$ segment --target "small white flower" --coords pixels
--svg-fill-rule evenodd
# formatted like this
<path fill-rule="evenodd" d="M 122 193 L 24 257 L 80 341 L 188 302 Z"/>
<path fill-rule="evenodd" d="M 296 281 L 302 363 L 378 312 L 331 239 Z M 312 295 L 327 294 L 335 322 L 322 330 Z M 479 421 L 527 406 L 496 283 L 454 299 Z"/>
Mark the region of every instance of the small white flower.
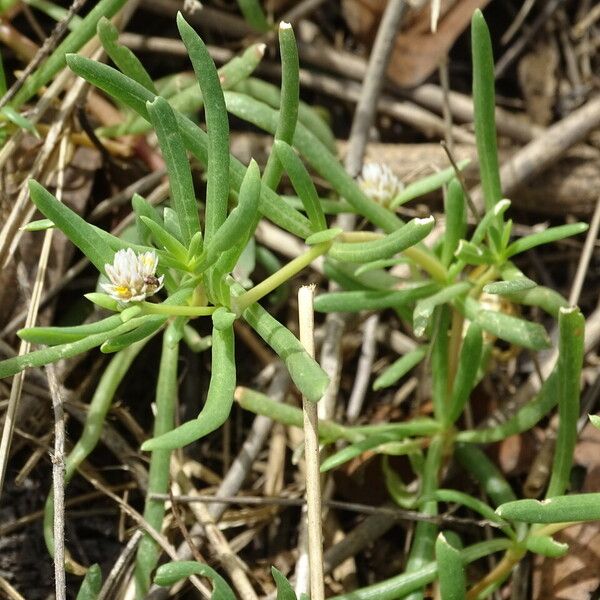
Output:
<path fill-rule="evenodd" d="M 121 302 L 126 303 L 133 301 L 141 301 L 159 291 L 163 285 L 164 275 L 156 278 L 156 271 L 158 264 L 158 258 L 153 250 L 136 255 L 132 248 L 119 250 L 115 255 L 113 265 L 105 264 L 105 271 L 111 282 L 110 284 L 101 284 L 104 290 L 115 299 Z"/>
<path fill-rule="evenodd" d="M 390 203 L 395 196 L 403 189 L 403 184 L 387 165 L 380 163 L 366 163 L 363 167 L 361 174 L 358 179 L 358 184 L 365 194 L 377 202 L 385 206 Z"/>

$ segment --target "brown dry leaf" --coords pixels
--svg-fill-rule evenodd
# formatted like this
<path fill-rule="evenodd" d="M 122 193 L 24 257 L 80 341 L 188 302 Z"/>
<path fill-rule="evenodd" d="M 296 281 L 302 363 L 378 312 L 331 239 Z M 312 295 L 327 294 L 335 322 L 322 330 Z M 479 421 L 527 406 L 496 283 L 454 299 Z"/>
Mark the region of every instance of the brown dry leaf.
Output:
<path fill-rule="evenodd" d="M 533 576 L 533 588 L 532 599 L 537 600 L 589 600 L 600 584 L 600 522 L 591 522 L 573 526 L 554 536 L 557 541 L 567 543 L 571 549 L 567 555 L 559 559 L 550 559 L 537 556 L 535 560 L 535 568 Z M 600 431 L 589 423 L 584 430 L 576 447 L 574 462 L 587 470 L 582 492 L 597 492 L 600 488 Z"/>
<path fill-rule="evenodd" d="M 404 20 L 402 31 L 397 37 L 387 73 L 391 80 L 401 87 L 413 87 L 418 85 L 431 75 L 448 52 L 457 38 L 469 24 L 473 13 L 476 9 L 485 7 L 490 0 L 441 0 L 440 17 L 435 34 L 431 32 L 431 3 L 427 2 L 422 8 L 410 11 Z M 344 0 L 343 5 L 344 14 L 348 24 L 357 37 L 366 42 L 372 43 L 376 28 L 386 4 L 385 0 Z"/>
<path fill-rule="evenodd" d="M 372 43 L 375 35 L 377 25 L 386 6 L 387 0 L 342 0 L 342 11 L 345 19 L 349 27 L 356 37 L 365 42 Z"/>
<path fill-rule="evenodd" d="M 431 17 L 429 4 L 419 11 L 418 19 L 397 37 L 387 74 L 393 82 L 402 87 L 413 87 L 419 85 L 432 74 L 446 55 L 457 38 L 469 24 L 474 11 L 485 6 L 490 0 L 460 0 L 456 2 L 445 0 L 442 3 L 440 19 L 435 33 L 431 33 L 430 28 Z"/>

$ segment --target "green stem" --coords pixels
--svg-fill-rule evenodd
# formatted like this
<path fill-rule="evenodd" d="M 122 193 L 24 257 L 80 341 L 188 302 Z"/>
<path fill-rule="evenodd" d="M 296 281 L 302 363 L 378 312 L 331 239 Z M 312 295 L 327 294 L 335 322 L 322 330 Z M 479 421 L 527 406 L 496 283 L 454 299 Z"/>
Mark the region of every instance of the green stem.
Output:
<path fill-rule="evenodd" d="M 232 310 L 240 314 L 251 305 L 270 293 L 281 285 L 293 278 L 296 274 L 309 265 L 318 257 L 326 253 L 331 246 L 331 242 L 326 242 L 311 247 L 308 251 L 294 259 L 288 263 L 278 271 L 264 280 L 259 284 L 237 298 L 232 299 Z"/>
<path fill-rule="evenodd" d="M 558 398 L 559 421 L 551 479 L 548 486 L 546 497 L 549 498 L 563 494 L 569 485 L 574 450 L 577 439 L 577 423 L 580 411 L 580 382 L 584 351 L 584 339 L 585 319 L 577 307 L 560 308 L 559 315 L 559 336 L 558 383 L 560 392 Z"/>
<path fill-rule="evenodd" d="M 156 314 L 174 316 L 186 316 L 190 317 L 209 316 L 215 312 L 216 307 L 210 306 L 205 306 L 165 305 L 164 303 L 156 304 L 143 301 L 145 302 L 139 302 L 144 314 Z"/>
<path fill-rule="evenodd" d="M 177 371 L 179 348 L 178 334 L 175 327 L 172 323 L 167 329 L 164 334 L 158 381 L 156 389 L 156 413 L 153 434 L 154 438 L 173 429 L 178 386 Z M 147 496 L 144 512 L 144 520 L 156 530 L 161 531 L 165 510 L 164 501 L 150 498 L 152 494 L 164 494 L 168 492 L 170 471 L 169 467 L 171 450 L 156 450 L 151 453 Z M 152 572 L 156 566 L 160 554 L 160 550 L 156 543 L 149 535 L 145 535 L 142 539 L 138 548 L 135 571 L 136 597 L 140 600 L 146 597 L 150 586 Z"/>
<path fill-rule="evenodd" d="M 425 566 L 434 556 L 435 539 L 437 535 L 437 524 L 423 521 L 416 524 L 413 541 L 406 567 L 406 573 L 418 570 Z M 438 487 L 439 472 L 442 466 L 444 445 L 444 438 L 441 434 L 432 439 L 427 455 L 421 481 L 421 496 L 427 496 L 433 494 Z M 429 501 L 423 504 L 422 512 L 432 515 L 437 514 L 437 501 Z M 423 597 L 423 589 L 413 591 L 405 600 L 416 600 Z"/>

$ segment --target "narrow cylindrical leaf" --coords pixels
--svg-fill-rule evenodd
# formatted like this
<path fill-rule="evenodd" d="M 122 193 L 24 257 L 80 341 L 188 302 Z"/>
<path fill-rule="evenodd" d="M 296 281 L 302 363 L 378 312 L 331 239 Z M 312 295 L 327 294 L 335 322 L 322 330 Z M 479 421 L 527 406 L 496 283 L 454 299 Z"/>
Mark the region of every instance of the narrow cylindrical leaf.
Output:
<path fill-rule="evenodd" d="M 70 68 L 79 75 L 91 83 L 124 103 L 149 121 L 145 103 L 154 100 L 155 96 L 142 86 L 111 67 L 77 55 L 69 55 L 66 60 Z M 260 210 L 273 222 L 288 231 L 303 238 L 313 233 L 310 223 L 303 215 L 281 200 L 279 196 L 265 186 L 261 186 Z M 190 120 L 180 113 L 175 114 L 185 144 L 189 151 L 205 166 L 208 162 L 208 151 L 207 134 Z M 231 177 L 234 190 L 238 190 L 247 168 L 238 160 L 230 156 Z"/>
<path fill-rule="evenodd" d="M 43 327 L 25 328 L 18 331 L 17 334 L 21 339 L 37 344 L 44 344 L 50 346 L 81 340 L 90 335 L 110 331 L 121 325 L 122 320 L 120 315 L 113 315 L 96 322 L 77 326 L 63 327 Z"/>
<path fill-rule="evenodd" d="M 115 335 L 115 331 L 100 347 L 101 352 L 108 354 L 120 351 L 125 348 L 134 343 L 144 339 L 160 330 L 168 320 L 169 315 L 152 315 L 148 314 L 138 319 L 145 319 L 138 326 L 128 331 Z"/>
<path fill-rule="evenodd" d="M 446 221 L 441 258 L 444 265 L 448 266 L 452 260 L 460 240 L 464 238 L 466 234 L 467 220 L 466 207 L 463 190 L 460 182 L 456 179 L 452 179 L 449 184 L 445 200 L 445 213 Z"/>
<path fill-rule="evenodd" d="M 150 243 L 151 232 L 146 226 L 140 218 L 140 217 L 144 216 L 154 221 L 159 227 L 164 227 L 164 223 L 157 209 L 141 196 L 138 193 L 133 194 L 131 202 L 133 210 L 136 216 L 136 223 L 140 240 L 143 243 L 149 245 Z"/>
<path fill-rule="evenodd" d="M 481 328 L 477 323 L 471 323 L 464 338 L 459 358 L 457 370 L 452 389 L 447 416 L 447 423 L 452 424 L 456 421 L 462 412 L 469 398 L 471 392 L 475 385 L 482 355 L 483 345 L 483 338 Z"/>
<path fill-rule="evenodd" d="M 227 112 L 217 71 L 213 61 L 204 43 L 179 12 L 177 19 L 177 23 L 181 37 L 188 51 L 205 103 L 205 115 L 208 137 L 207 182 L 204 237 L 208 244 L 216 232 L 226 219 L 229 190 L 229 129 Z"/>
<path fill-rule="evenodd" d="M 238 204 L 215 233 L 210 243 L 205 244 L 205 260 L 207 264 L 212 264 L 220 254 L 233 246 L 245 246 L 252 233 L 258 206 L 260 190 L 260 171 L 257 163 L 252 159 L 241 186 Z M 235 261 L 233 265 L 229 265 L 230 271 L 239 257 L 239 254 L 232 258 L 231 262 Z"/>
<path fill-rule="evenodd" d="M 428 350 L 428 346 L 424 345 L 419 347 L 396 360 L 377 377 L 373 384 L 373 389 L 377 390 L 385 388 L 395 384 L 401 378 L 414 368 L 418 364 L 423 360 Z"/>
<path fill-rule="evenodd" d="M 334 155 L 337 153 L 336 140 L 327 123 L 315 109 L 301 100 L 299 104 L 298 115 L 298 122 L 300 123 L 323 144 L 328 151 Z M 271 83 L 250 76 L 248 79 L 235 86 L 234 90 L 250 96 L 257 100 L 266 104 L 272 108 L 279 109 L 281 102 L 281 91 L 279 87 Z"/>
<path fill-rule="evenodd" d="M 556 496 L 542 501 L 531 499 L 507 502 L 497 508 L 496 513 L 505 519 L 530 523 L 556 523 L 600 520 L 600 493 L 590 493 L 586 494 L 576 494 L 561 496 Z"/>
<path fill-rule="evenodd" d="M 421 521 L 417 523 L 410 551 L 405 570 L 407 574 L 425 566 L 434 556 L 434 549 L 438 526 L 434 523 Z M 444 443 L 443 436 L 436 436 L 431 441 L 427 454 L 421 480 L 421 495 L 430 495 L 438 486 L 439 472 L 442 466 Z M 437 502 L 429 501 L 422 506 L 422 512 L 431 515 L 437 514 Z"/>
<path fill-rule="evenodd" d="M 237 0 L 238 5 L 245 19 L 253 28 L 262 33 L 269 31 L 270 26 L 265 14 L 258 0 Z"/>
<path fill-rule="evenodd" d="M 317 231 L 326 229 L 327 225 L 316 189 L 305 167 L 300 159 L 288 143 L 282 140 L 276 140 L 273 147 L 276 156 L 289 176 L 295 190 L 302 202 L 306 214 Z"/>
<path fill-rule="evenodd" d="M 274 136 L 276 141 L 280 140 L 288 144 L 292 143 L 298 117 L 299 103 L 299 63 L 297 45 L 292 27 L 289 23 L 281 22 L 279 28 L 279 41 L 281 60 L 282 75 L 278 125 Z M 276 153 L 270 153 L 263 177 L 264 184 L 272 189 L 276 189 L 282 173 L 282 165 Z"/>
<path fill-rule="evenodd" d="M 297 597 L 293 588 L 290 583 L 281 572 L 276 569 L 275 567 L 271 567 L 271 572 L 276 584 L 277 590 L 277 596 L 276 600 L 297 600 Z"/>
<path fill-rule="evenodd" d="M 321 472 L 326 472 L 337 467 L 370 450 L 387 442 L 397 439 L 388 433 L 384 433 L 377 435 L 372 435 L 363 440 L 351 444 L 339 451 L 324 459 L 320 468 Z"/>
<path fill-rule="evenodd" d="M 577 422 L 579 418 L 580 406 L 581 369 L 583 364 L 585 319 L 579 309 L 574 307 L 560 309 L 559 320 L 559 335 L 558 382 L 560 389 L 558 400 L 559 414 L 559 421 L 552 472 L 547 492 L 547 497 L 557 496 L 564 493 L 569 484 L 574 450 L 577 439 Z"/>
<path fill-rule="evenodd" d="M 490 210 L 502 197 L 498 162 L 495 120 L 495 112 L 494 65 L 490 35 L 484 17 L 480 10 L 476 10 L 471 20 L 471 31 L 473 83 L 474 121 L 482 187 L 486 210 Z"/>
<path fill-rule="evenodd" d="M 437 190 L 450 181 L 456 176 L 456 171 L 453 166 L 418 180 L 409 184 L 394 198 L 390 204 L 390 208 L 395 208 L 409 201 Z M 457 163 L 458 170 L 462 170 L 471 162 L 468 158 Z"/>
<path fill-rule="evenodd" d="M 35 351 L 22 356 L 17 356 L 0 362 L 0 379 L 11 376 L 27 368 L 38 367 L 80 354 L 99 346 L 112 337 L 118 336 L 142 326 L 147 320 L 153 318 L 148 316 L 142 316 L 130 320 L 109 331 L 94 334 L 73 342 L 65 343 Z"/>
<path fill-rule="evenodd" d="M 156 389 L 155 415 L 153 433 L 155 437 L 165 434 L 173 429 L 175 418 L 175 410 L 177 405 L 179 344 L 172 344 L 169 338 L 175 325 L 171 324 L 163 336 L 162 352 Z M 134 574 L 137 597 L 141 599 L 147 596 L 151 582 L 151 573 L 155 569 L 160 553 L 160 549 L 155 540 L 149 535 L 145 534 L 138 547 Z M 153 452 L 150 458 L 150 464 L 148 476 L 148 494 L 166 494 L 169 488 L 171 451 L 161 449 Z M 143 514 L 145 521 L 151 525 L 156 531 L 161 531 L 165 512 L 165 501 L 147 496 Z"/>
<path fill-rule="evenodd" d="M 320 312 L 357 312 L 361 310 L 376 310 L 396 307 L 409 304 L 421 298 L 428 296 L 439 288 L 435 284 L 428 283 L 412 285 L 406 289 L 391 291 L 364 291 L 334 292 L 320 295 L 315 298 L 315 311 Z"/>
<path fill-rule="evenodd" d="M 168 206 L 164 207 L 163 215 L 164 228 L 171 236 L 180 241 L 182 241 L 184 238 L 182 234 L 181 228 L 178 216 L 175 210 Z M 197 231 L 194 235 L 201 232 Z"/>
<path fill-rule="evenodd" d="M 329 379 L 327 375 L 313 358 L 307 353 L 298 339 L 287 329 L 258 304 L 254 303 L 243 312 L 244 318 L 261 337 L 276 353 L 284 362 L 294 383 L 305 397 L 312 402 L 317 402 L 322 398 L 329 383 Z"/>
<path fill-rule="evenodd" d="M 499 505 L 516 500 L 516 495 L 500 471 L 490 460 L 483 451 L 471 444 L 457 444 L 455 448 L 455 455 L 461 465 L 471 473 L 478 481 L 485 492 L 490 498 L 495 505 Z"/>
<path fill-rule="evenodd" d="M 552 410 L 558 401 L 559 392 L 558 388 L 557 367 L 553 371 L 543 384 L 541 389 L 534 399 L 524 405 L 511 417 L 505 422 L 494 427 L 474 430 L 466 430 L 458 432 L 456 439 L 461 442 L 478 443 L 492 443 L 523 432 L 532 428 Z"/>
<path fill-rule="evenodd" d="M 413 572 L 406 572 L 381 582 L 333 597 L 329 600 L 396 600 L 424 587 L 435 579 L 437 572 L 437 566 L 435 562 L 431 562 Z M 463 562 L 467 564 L 494 553 L 505 550 L 513 543 L 509 540 L 499 538 L 472 545 L 461 551 Z"/>
<path fill-rule="evenodd" d="M 213 586 L 213 592 L 210 600 L 235 600 L 235 595 L 225 580 L 213 569 L 207 565 L 193 561 L 178 561 L 164 564 L 157 569 L 154 581 L 155 585 L 169 587 L 181 580 L 192 575 L 199 575 L 208 578 L 211 582 Z"/>
<path fill-rule="evenodd" d="M 534 288 L 537 284 L 533 281 L 525 277 L 521 277 L 507 281 L 500 281 L 487 284 L 483 287 L 483 291 L 489 294 L 508 295 Z"/>
<path fill-rule="evenodd" d="M 552 558 L 558 558 L 565 555 L 568 552 L 569 548 L 568 544 L 555 541 L 551 536 L 534 535 L 527 536 L 525 543 L 526 548 L 531 552 Z"/>
<path fill-rule="evenodd" d="M 508 258 L 537 246 L 546 244 L 579 234 L 585 232 L 590 227 L 585 223 L 574 223 L 561 226 L 552 227 L 544 231 L 526 236 L 512 243 L 506 250 L 506 255 Z"/>
<path fill-rule="evenodd" d="M 416 244 L 427 236 L 434 227 L 434 217 L 412 219 L 410 222 L 379 240 L 366 242 L 350 243 L 338 242 L 334 243 L 329 253 L 331 257 L 343 262 L 361 263 L 390 257 Z"/>
<path fill-rule="evenodd" d="M 199 218 L 190 166 L 174 113 L 168 102 L 157 95 L 155 100 L 147 104 L 148 114 L 156 132 L 160 146 L 167 168 L 172 203 L 177 214 L 185 246 L 187 246 L 195 233 L 200 230 Z"/>
<path fill-rule="evenodd" d="M 514 538 L 514 533 L 504 520 L 487 504 L 481 500 L 473 496 L 457 490 L 447 489 L 437 489 L 432 495 L 436 500 L 444 502 L 460 504 L 478 513 L 491 522 L 496 524 L 510 537 Z"/>
<path fill-rule="evenodd" d="M 458 297 L 467 293 L 472 287 L 469 282 L 460 282 L 449 286 L 428 297 L 418 301 L 413 312 L 413 326 L 414 332 L 417 337 L 423 336 L 430 319 L 436 307 L 446 304 Z"/>
<path fill-rule="evenodd" d="M 204 99 L 194 76 L 188 77 L 184 72 L 170 78 L 167 84 L 160 89 L 160 95 L 167 99 L 175 111 L 178 111 L 186 115 L 193 115 L 202 109 L 204 105 Z M 218 70 L 219 78 L 223 89 L 230 89 L 249 77 L 263 58 L 266 46 L 263 42 L 248 46 L 239 56 L 235 56 Z M 150 130 L 152 126 L 143 117 L 138 116 L 132 122 L 101 128 L 100 132 L 109 137 L 116 135 L 141 134 Z"/>
<path fill-rule="evenodd" d="M 236 372 L 233 322 L 221 328 L 213 327 L 212 338 L 211 378 L 205 404 L 197 419 L 189 421 L 170 431 L 146 441 L 142 446 L 142 450 L 170 449 L 181 448 L 207 435 L 221 426 L 226 420 L 230 413 L 233 402 L 236 382 Z M 217 324 L 226 325 L 220 322 L 219 314 L 216 318 Z"/>
<path fill-rule="evenodd" d="M 479 303 L 471 298 L 467 298 L 463 301 L 456 301 L 455 305 L 469 320 L 477 322 L 483 329 L 499 338 L 516 345 L 538 351 L 550 347 L 550 339 L 544 327 L 538 324 L 498 311 L 483 309 Z"/>
<path fill-rule="evenodd" d="M 236 400 L 242 408 L 255 414 L 267 416 L 278 422 L 288 426 L 303 428 L 303 414 L 300 408 L 274 401 L 266 395 L 244 387 L 238 387 L 235 393 Z M 334 441 L 345 439 L 351 441 L 358 441 L 365 436 L 351 428 L 328 420 L 319 420 L 319 434 L 323 440 Z"/>
<path fill-rule="evenodd" d="M 435 555 L 438 567 L 438 577 L 441 597 L 445 600 L 464 600 L 466 597 L 466 576 L 464 564 L 459 550 L 449 543 L 442 531 L 438 536 L 435 545 Z"/>
<path fill-rule="evenodd" d="M 317 138 L 298 122 L 294 135 L 294 145 L 307 160 L 315 171 L 329 181 L 337 193 L 344 198 L 375 225 L 382 228 L 386 233 L 390 233 L 402 225 L 402 221 L 392 212 L 368 198 L 360 189 L 357 184 L 345 170 L 336 157 L 331 154 Z M 267 105 L 243 94 L 231 92 L 225 92 L 226 108 L 234 115 L 274 134 L 278 123 L 278 113 Z"/>
<path fill-rule="evenodd" d="M 448 367 L 450 359 L 449 352 L 449 336 L 452 317 L 451 310 L 448 305 L 441 305 L 437 310 L 434 327 L 432 332 L 431 353 L 432 398 L 434 410 L 434 414 L 437 419 L 443 421 L 448 410 L 449 376 L 449 371 Z"/>
<path fill-rule="evenodd" d="M 99 564 L 93 564 L 88 569 L 82 582 L 77 595 L 76 600 L 97 600 L 102 587 L 102 573 Z"/>
<path fill-rule="evenodd" d="M 343 229 L 339 228 L 333 228 L 329 229 L 325 229 L 317 232 L 306 238 L 305 242 L 308 246 L 321 244 L 327 242 L 333 241 L 343 233 Z"/>
<path fill-rule="evenodd" d="M 187 260 L 187 250 L 185 246 L 169 233 L 160 225 L 151 219 L 143 215 L 138 218 L 151 233 L 155 241 L 156 245 L 163 248 L 178 259 L 183 261 Z"/>
<path fill-rule="evenodd" d="M 472 265 L 486 265 L 495 263 L 495 259 L 491 252 L 484 245 L 476 245 L 471 242 L 464 240 L 460 240 L 455 251 L 456 258 L 464 263 Z"/>
<path fill-rule="evenodd" d="M 129 48 L 118 43 L 119 31 L 107 18 L 103 17 L 98 22 L 97 30 L 98 36 L 104 49 L 110 58 L 118 67 L 122 72 L 136 81 L 151 91 L 156 93 L 156 89 L 150 76 L 140 61 Z"/>
<path fill-rule="evenodd" d="M 506 212 L 511 205 L 510 201 L 506 199 L 503 199 L 498 202 L 490 209 L 488 210 L 478 224 L 470 240 L 472 244 L 479 245 L 488 233 L 489 228 Z"/>
<path fill-rule="evenodd" d="M 558 318 L 560 308 L 567 307 L 568 302 L 561 294 L 554 290 L 543 286 L 537 286 L 530 289 L 522 291 L 509 293 L 505 295 L 507 299 L 518 304 L 522 304 L 528 306 L 536 306 L 540 308 L 556 319 Z"/>
<path fill-rule="evenodd" d="M 114 252 L 105 244 L 95 228 L 57 199 L 34 179 L 28 181 L 31 199 L 40 211 L 48 218 L 81 250 L 100 272 L 104 273 L 104 264 L 112 264 Z"/>

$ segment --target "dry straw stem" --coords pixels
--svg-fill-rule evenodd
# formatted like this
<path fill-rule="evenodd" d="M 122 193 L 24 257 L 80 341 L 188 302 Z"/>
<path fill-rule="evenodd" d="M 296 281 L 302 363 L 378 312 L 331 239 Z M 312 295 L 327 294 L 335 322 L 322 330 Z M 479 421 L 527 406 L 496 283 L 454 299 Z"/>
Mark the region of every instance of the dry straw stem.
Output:
<path fill-rule="evenodd" d="M 0 576 L 0 590 L 4 592 L 9 600 L 26 600 L 10 583 Z"/>
<path fill-rule="evenodd" d="M 200 532 L 204 533 L 213 551 L 213 555 L 218 557 L 219 561 L 227 573 L 241 600 L 259 600 L 251 584 L 247 574 L 247 568 L 231 548 L 227 539 L 216 524 L 208 508 L 201 504 L 191 504 L 190 508 L 198 524 L 190 531 L 190 537 Z M 172 456 L 171 467 L 173 478 L 184 493 L 194 496 L 199 494 L 185 473 L 182 464 Z M 169 597 L 169 594 L 160 593 L 167 590 L 158 590 L 151 595 L 152 599 Z M 186 541 L 185 546 L 187 550 L 185 554 L 189 556 L 193 554 L 193 550 Z M 181 560 L 183 552 L 177 551 L 177 560 Z"/>
<path fill-rule="evenodd" d="M 17 412 L 21 396 L 25 374 L 25 370 L 14 376 L 0 443 L 0 496 L 2 491 L 10 450 Z M 53 229 L 48 229 L 45 234 L 27 314 L 25 327 L 33 327 L 36 323 L 53 236 Z M 62 183 L 64 179 L 64 168 L 66 161 L 68 135 L 65 135 L 61 143 L 59 157 L 60 166 L 57 198 L 60 199 L 62 194 Z M 60 428 L 57 424 L 58 442 L 59 448 L 55 448 L 56 460 L 60 461 L 63 453 L 59 446 L 64 446 L 64 431 L 60 433 Z M 19 355 L 27 354 L 30 350 L 31 344 L 22 340 L 19 349 Z M 56 131 L 57 139 L 65 123 L 61 121 Z M 72 99 L 73 103 L 79 95 L 77 92 Z M 64 565 L 64 554 L 61 562 L 56 564 Z M 56 595 L 60 600 L 64 595 Z M 60 409 L 55 405 L 55 412 Z M 57 579 L 58 588 L 60 579 Z M 61 535 L 61 540 L 65 536 Z"/>
<path fill-rule="evenodd" d="M 60 110 L 47 134 L 42 147 L 38 153 L 34 164 L 29 174 L 29 178 L 36 179 L 43 173 L 68 120 L 78 104 L 82 93 L 87 89 L 87 83 L 81 79 L 77 79 L 64 98 Z M 29 195 L 27 181 L 24 181 L 21 190 L 8 218 L 0 233 L 0 268 L 6 264 L 13 256 L 22 234 L 19 228 L 29 220 L 35 211 L 35 206 L 28 201 Z M 31 121 L 35 122 L 35 115 L 42 112 L 39 106 L 43 105 L 44 111 L 73 77 L 69 70 L 64 70 L 54 81 L 40 101 Z M 7 158 L 16 151 L 16 144 L 9 141 L 0 152 L 0 166 L 4 163 Z M 91 58 L 98 59 L 101 55 L 101 50 L 97 50 Z"/>
<path fill-rule="evenodd" d="M 88 475 L 83 471 L 79 471 L 88 481 L 92 486 L 117 503 L 122 510 L 131 518 L 160 546 L 170 559 L 176 561 L 177 557 L 176 551 L 166 538 L 159 532 L 147 523 L 143 516 L 129 505 L 129 504 L 113 492 L 94 477 Z M 211 598 L 211 592 L 195 575 L 189 579 L 204 598 Z"/>
<path fill-rule="evenodd" d="M 241 489 L 254 462 L 262 449 L 273 423 L 271 419 L 263 416 L 257 416 L 241 449 L 214 495 L 214 503 L 207 507 L 208 514 L 215 522 L 219 520 L 227 507 L 225 501 L 219 503 L 219 498 L 226 498 L 234 495 Z M 284 366 L 280 362 L 277 371 L 267 392 L 269 397 L 276 401 L 283 401 L 289 386 L 289 376 Z M 192 560 L 192 550 L 184 540 L 177 549 L 177 560 Z M 154 589 L 151 596 L 152 600 L 160 600 L 169 597 L 169 590 L 165 588 Z M 195 537 L 203 534 L 204 528 L 200 521 L 193 525 L 190 532 L 191 536 Z M 179 480 L 182 489 L 192 490 L 194 497 L 198 497 L 197 491 L 190 486 L 187 481 Z M 236 397 L 240 392 L 241 388 L 237 388 Z"/>
<path fill-rule="evenodd" d="M 307 515 L 308 525 L 308 553 L 310 573 L 310 596 L 312 600 L 324 600 L 322 531 L 321 518 L 320 463 L 317 405 L 303 397 L 304 430 L 305 446 L 306 478 Z M 310 356 L 314 358 L 314 286 L 301 286 L 298 295 L 300 341 Z"/>

